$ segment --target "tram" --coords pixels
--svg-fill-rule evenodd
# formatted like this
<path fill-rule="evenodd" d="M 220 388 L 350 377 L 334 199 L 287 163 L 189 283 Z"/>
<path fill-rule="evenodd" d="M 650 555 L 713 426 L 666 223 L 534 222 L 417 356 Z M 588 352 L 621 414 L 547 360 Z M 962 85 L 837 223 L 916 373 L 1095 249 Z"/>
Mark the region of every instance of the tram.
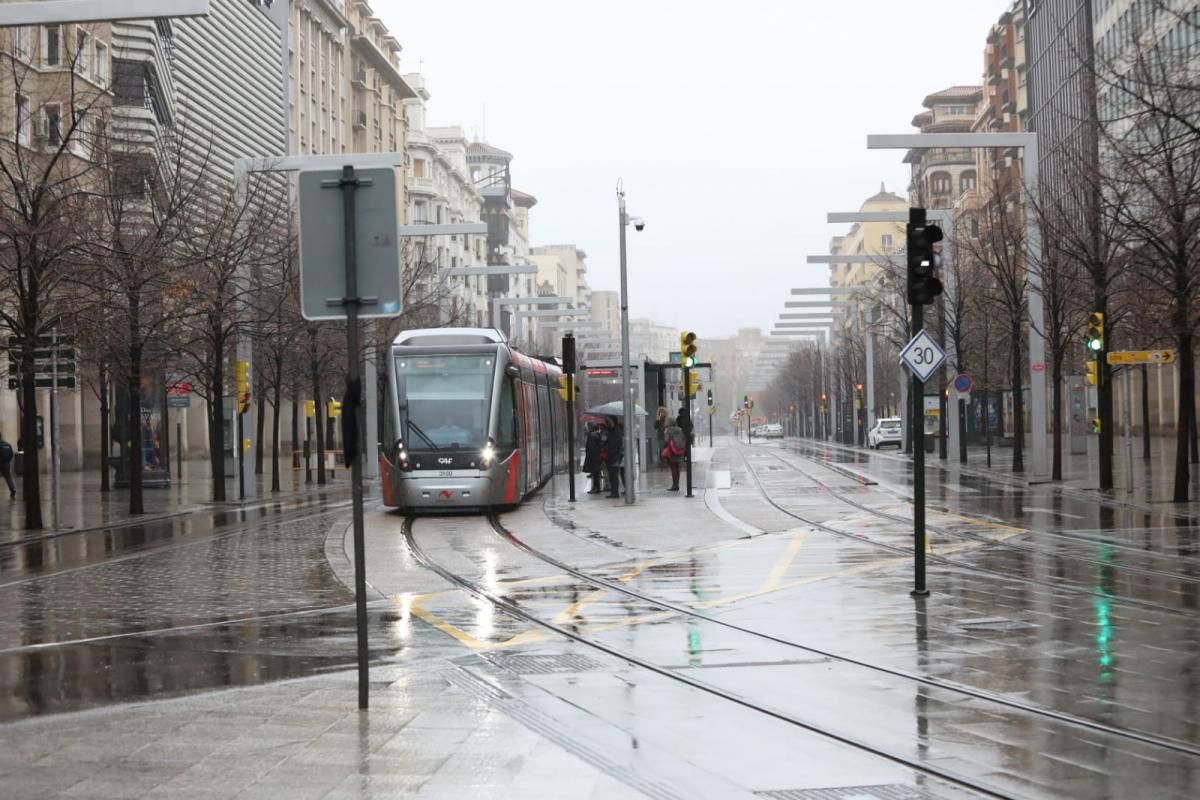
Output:
<path fill-rule="evenodd" d="M 556 469 L 565 469 L 567 454 L 567 420 L 565 404 L 559 394 L 560 369 L 556 364 L 515 351 L 495 329 L 441 328 L 403 331 L 392 342 L 385 383 L 380 461 L 384 504 L 390 507 L 413 511 L 481 509 L 516 505 L 547 481 Z"/>

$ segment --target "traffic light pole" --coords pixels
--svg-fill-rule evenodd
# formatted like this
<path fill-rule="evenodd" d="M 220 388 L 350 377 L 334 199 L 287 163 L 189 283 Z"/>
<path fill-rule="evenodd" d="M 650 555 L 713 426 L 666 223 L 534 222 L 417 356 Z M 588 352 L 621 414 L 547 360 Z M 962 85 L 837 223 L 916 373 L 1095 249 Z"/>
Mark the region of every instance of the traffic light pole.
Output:
<path fill-rule="evenodd" d="M 686 480 L 686 497 L 693 497 L 692 445 L 692 431 L 685 431 L 685 454 Z M 694 431 L 694 422 L 692 422 L 690 410 L 691 405 L 690 398 L 690 369 L 684 361 L 683 371 L 684 403 L 688 411 L 688 418 Z"/>
<path fill-rule="evenodd" d="M 925 548 L 926 544 L 925 493 L 925 441 L 924 418 L 924 382 L 913 373 L 911 380 L 912 395 L 916 400 L 910 421 L 912 438 L 914 445 L 913 463 L 914 545 L 914 589 L 909 593 L 913 596 L 927 596 L 929 592 L 926 586 L 926 567 Z M 923 329 L 923 306 L 915 303 L 912 307 L 912 329 L 914 337 Z"/>
<path fill-rule="evenodd" d="M 575 437 L 577 422 L 575 417 L 574 388 L 576 365 L 576 342 L 573 333 L 567 333 L 562 340 L 563 365 L 566 381 L 566 403 L 568 454 L 569 502 L 576 502 L 576 487 L 574 462 L 576 457 L 576 444 Z"/>
<path fill-rule="evenodd" d="M 714 414 L 711 405 L 709 408 L 709 444 L 710 450 L 713 446 L 713 418 Z"/>

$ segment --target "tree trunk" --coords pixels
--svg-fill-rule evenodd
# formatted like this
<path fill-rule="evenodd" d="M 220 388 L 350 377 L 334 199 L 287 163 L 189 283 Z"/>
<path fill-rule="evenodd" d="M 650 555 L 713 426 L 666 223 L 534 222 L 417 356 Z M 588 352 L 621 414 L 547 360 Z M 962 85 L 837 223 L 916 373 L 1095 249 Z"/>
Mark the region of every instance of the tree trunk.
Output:
<path fill-rule="evenodd" d="M 276 372 L 276 378 L 273 388 L 272 431 L 272 455 L 271 492 L 276 493 L 281 492 L 280 481 L 280 426 L 282 386 L 282 368 L 277 361 Z"/>
<path fill-rule="evenodd" d="M 262 475 L 264 471 L 264 438 L 266 419 L 265 389 L 261 379 L 256 387 L 257 392 L 255 396 L 256 410 L 256 441 L 258 445 L 255 452 L 255 475 Z"/>
<path fill-rule="evenodd" d="M 25 508 L 25 530 L 42 530 L 43 524 L 40 491 L 40 461 L 37 443 L 37 401 L 35 381 L 35 354 L 36 338 L 27 330 L 27 335 L 23 336 L 21 367 L 22 380 L 21 389 L 22 400 L 21 435 L 18 448 L 23 450 L 23 467 L 22 484 Z"/>
<path fill-rule="evenodd" d="M 211 472 L 213 480 L 213 500 L 219 503 L 226 500 L 224 460 L 224 404 L 223 343 L 209 356 L 212 360 L 209 365 L 210 394 L 212 398 L 209 403 L 210 455 Z"/>
<path fill-rule="evenodd" d="M 134 346 L 130 348 L 130 362 L 127 374 L 128 412 L 127 424 L 129 432 L 128 465 L 130 485 L 129 513 L 134 514 L 144 513 L 143 483 L 143 435 L 141 411 L 141 388 L 142 368 L 140 347 Z"/>
<path fill-rule="evenodd" d="M 1149 401 L 1149 389 L 1148 385 L 1149 379 L 1148 365 L 1144 364 L 1141 367 L 1141 411 L 1143 434 L 1143 459 L 1148 460 L 1151 458 L 1151 453 Z"/>
<path fill-rule="evenodd" d="M 1102 425 L 1099 434 L 1099 482 L 1101 490 L 1112 490 L 1114 485 L 1113 470 L 1113 446 L 1114 440 L 1113 395 L 1112 387 L 1113 373 L 1106 361 L 1111 333 L 1106 324 L 1102 350 L 1093 354 L 1096 360 L 1099 383 L 1097 394 L 1097 412 Z M 1107 314 L 1107 299 L 1102 286 L 1098 285 L 1094 287 L 1094 310 Z"/>
<path fill-rule="evenodd" d="M 1192 333 L 1187 333 L 1179 336 L 1178 341 L 1179 376 L 1180 380 L 1176 441 L 1175 474 L 1173 497 L 1173 502 L 1184 502 L 1188 501 L 1190 478 L 1190 468 L 1189 464 L 1191 427 L 1195 414 L 1194 393 L 1195 389 L 1194 356 L 1192 350 Z"/>
<path fill-rule="evenodd" d="M 301 449 L 299 433 L 299 411 L 300 395 L 297 387 L 293 383 L 291 397 L 292 412 L 291 415 L 291 449 L 294 451 Z M 298 482 L 298 473 L 293 473 L 296 477 L 293 481 L 293 490 Z"/>
<path fill-rule="evenodd" d="M 1052 480 L 1058 481 L 1062 480 L 1062 443 L 1063 433 L 1062 426 L 1063 410 L 1061 354 L 1053 354 L 1054 363 L 1052 375 L 1053 386 L 1052 391 L 1052 412 L 1053 416 L 1052 427 Z"/>
<path fill-rule="evenodd" d="M 110 426 L 110 373 L 107 364 L 101 363 L 99 371 L 99 387 L 100 443 L 100 491 L 107 494 L 110 490 L 110 470 L 109 459 L 111 435 Z"/>
<path fill-rule="evenodd" d="M 1021 331 L 1019 326 L 1015 326 L 1010 330 L 1011 342 L 1011 376 L 1013 400 L 1013 472 L 1024 472 L 1023 455 L 1023 427 L 1024 423 L 1023 404 L 1023 376 L 1021 358 Z"/>

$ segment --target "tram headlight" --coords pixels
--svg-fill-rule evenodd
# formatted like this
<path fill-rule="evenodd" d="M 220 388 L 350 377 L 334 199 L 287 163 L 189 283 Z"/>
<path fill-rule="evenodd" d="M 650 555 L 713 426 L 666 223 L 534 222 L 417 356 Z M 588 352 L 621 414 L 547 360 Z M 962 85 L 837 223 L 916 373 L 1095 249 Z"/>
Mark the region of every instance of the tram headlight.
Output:
<path fill-rule="evenodd" d="M 411 470 L 411 464 L 405 447 L 403 441 L 397 440 L 395 445 L 396 453 L 396 462 L 401 470 L 406 471 Z"/>
<path fill-rule="evenodd" d="M 489 438 L 481 452 L 481 466 L 484 468 L 489 468 L 495 460 L 496 454 L 494 439 Z"/>

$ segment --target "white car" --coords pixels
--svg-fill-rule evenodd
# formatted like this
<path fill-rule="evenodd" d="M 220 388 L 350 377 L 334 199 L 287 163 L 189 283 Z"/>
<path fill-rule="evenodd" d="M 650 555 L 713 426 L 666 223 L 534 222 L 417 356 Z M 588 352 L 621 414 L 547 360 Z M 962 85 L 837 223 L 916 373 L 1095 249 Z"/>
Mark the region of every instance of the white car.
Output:
<path fill-rule="evenodd" d="M 761 426 L 761 436 L 764 438 L 784 438 L 784 434 L 783 425 L 776 423 L 769 423 Z"/>
<path fill-rule="evenodd" d="M 881 418 L 869 432 L 867 438 L 868 447 L 879 450 L 883 445 L 895 445 L 898 449 L 903 447 L 903 436 L 900 418 Z"/>

